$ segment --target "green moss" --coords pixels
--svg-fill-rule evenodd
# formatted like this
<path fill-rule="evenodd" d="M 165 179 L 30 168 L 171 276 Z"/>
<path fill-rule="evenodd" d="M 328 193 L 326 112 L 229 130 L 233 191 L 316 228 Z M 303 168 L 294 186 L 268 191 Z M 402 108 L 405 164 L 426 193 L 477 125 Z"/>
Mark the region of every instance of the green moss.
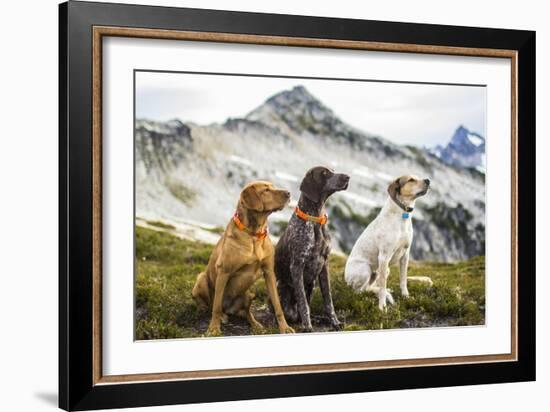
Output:
<path fill-rule="evenodd" d="M 208 261 L 212 247 L 203 243 L 183 240 L 169 234 L 138 227 L 136 227 L 136 334 L 137 339 L 151 339 L 196 336 L 198 332 L 192 325 L 196 325 L 199 320 L 199 311 L 191 296 L 191 292 L 197 274 L 203 270 Z"/>
<path fill-rule="evenodd" d="M 146 223 L 152 226 L 153 226 L 165 229 L 169 229 L 171 230 L 176 229 L 175 226 L 159 221 L 146 221 Z"/>
<path fill-rule="evenodd" d="M 225 228 L 221 226 L 215 226 L 217 227 L 209 228 L 204 228 L 204 230 L 217 234 L 221 234 L 220 235 L 225 231 Z"/>
<path fill-rule="evenodd" d="M 347 286 L 343 277 L 345 258 L 335 255 L 330 255 L 331 286 L 335 308 L 345 330 L 361 330 L 437 326 L 479 325 L 485 322 L 485 258 L 479 257 L 453 264 L 430 262 L 411 262 L 408 276 L 429 276 L 433 282 L 432 288 L 426 284 L 409 281 L 410 298 L 406 299 L 400 297 L 398 267 L 392 267 L 389 284 L 396 302 L 385 312 L 379 311 L 377 297 L 369 293 L 357 293 Z M 210 320 L 210 312 L 197 307 L 191 296 L 197 274 L 204 270 L 213 247 L 202 242 L 183 240 L 169 234 L 136 227 L 136 338 L 140 340 L 150 339 L 182 338 L 203 336 Z M 253 307 L 256 318 L 267 327 L 262 331 L 252 331 L 243 319 L 231 317 L 229 323 L 221 327 L 226 335 L 266 334 L 279 332 L 270 312 L 264 280 L 260 279 L 252 288 L 256 296 Z M 316 286 L 312 299 L 312 318 L 315 331 L 327 331 L 331 329 L 325 316 L 320 291 Z"/>
<path fill-rule="evenodd" d="M 168 189 L 172 195 L 183 203 L 187 205 L 192 205 L 196 197 L 196 192 L 184 185 L 180 182 L 170 179 L 166 179 L 165 184 Z"/>
<path fill-rule="evenodd" d="M 351 206 L 345 201 L 341 200 L 342 209 L 339 205 L 334 205 L 331 211 L 331 215 L 337 219 L 351 221 L 357 224 L 361 227 L 365 227 L 369 225 L 376 217 L 379 213 L 381 209 L 380 207 L 376 207 L 372 209 L 366 217 L 355 212 Z M 346 208 L 345 212 L 343 208 Z"/>

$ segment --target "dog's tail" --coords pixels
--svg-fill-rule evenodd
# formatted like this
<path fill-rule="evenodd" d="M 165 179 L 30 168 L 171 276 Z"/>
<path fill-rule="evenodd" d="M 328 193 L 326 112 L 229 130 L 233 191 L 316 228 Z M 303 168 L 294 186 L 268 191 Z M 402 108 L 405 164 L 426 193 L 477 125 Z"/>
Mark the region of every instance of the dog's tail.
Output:
<path fill-rule="evenodd" d="M 208 277 L 205 272 L 201 272 L 197 277 L 197 279 L 192 291 L 192 296 L 195 301 L 199 307 L 209 307 L 211 299 L 209 287 L 208 282 Z"/>
<path fill-rule="evenodd" d="M 378 277 L 376 273 L 371 271 L 369 262 L 366 259 L 350 258 L 346 263 L 344 274 L 345 280 L 355 291 L 362 291 L 366 290 L 375 282 Z"/>

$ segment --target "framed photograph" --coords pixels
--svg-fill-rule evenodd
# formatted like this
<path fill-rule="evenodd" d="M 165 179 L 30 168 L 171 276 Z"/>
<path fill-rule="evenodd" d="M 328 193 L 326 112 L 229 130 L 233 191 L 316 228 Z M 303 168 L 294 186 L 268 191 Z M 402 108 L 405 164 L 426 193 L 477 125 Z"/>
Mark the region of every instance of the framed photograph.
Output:
<path fill-rule="evenodd" d="M 60 146 L 59 400 L 61 409 L 79 410 L 523 381 L 535 380 L 535 32 L 524 31 L 82 2 L 60 4 Z"/>

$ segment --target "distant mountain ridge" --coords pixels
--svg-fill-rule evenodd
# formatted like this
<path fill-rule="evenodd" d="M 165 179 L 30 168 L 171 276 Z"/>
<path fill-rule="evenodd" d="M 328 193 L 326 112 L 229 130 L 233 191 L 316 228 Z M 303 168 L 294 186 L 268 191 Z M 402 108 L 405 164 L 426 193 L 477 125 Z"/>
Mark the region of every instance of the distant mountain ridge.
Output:
<path fill-rule="evenodd" d="M 439 145 L 430 151 L 447 164 L 462 167 L 467 167 L 474 168 L 485 173 L 485 138 L 479 134 L 471 131 L 461 125 L 457 128 L 450 141 L 446 146 Z"/>
<path fill-rule="evenodd" d="M 484 253 L 485 189 L 484 175 L 467 168 L 451 166 L 435 155 L 419 147 L 397 145 L 383 138 L 359 130 L 346 123 L 301 85 L 272 96 L 242 118 L 230 118 L 221 123 L 202 125 L 176 120 L 161 122 L 143 119 L 136 119 L 136 216 L 149 221 L 160 220 L 186 230 L 192 238 L 211 239 L 213 230 L 218 231 L 226 225 L 234 210 L 241 188 L 251 180 L 266 179 L 291 191 L 293 200 L 288 208 L 270 217 L 270 231 L 275 236 L 281 232 L 289 218 L 299 194 L 299 185 L 304 173 L 311 167 L 323 164 L 351 175 L 349 190 L 332 195 L 327 204 L 334 250 L 349 251 L 357 238 L 387 198 L 387 185 L 396 177 L 407 173 L 431 178 L 433 190 L 418 202 L 414 214 L 415 237 L 412 250 L 412 258 L 445 261 L 460 260 Z"/>

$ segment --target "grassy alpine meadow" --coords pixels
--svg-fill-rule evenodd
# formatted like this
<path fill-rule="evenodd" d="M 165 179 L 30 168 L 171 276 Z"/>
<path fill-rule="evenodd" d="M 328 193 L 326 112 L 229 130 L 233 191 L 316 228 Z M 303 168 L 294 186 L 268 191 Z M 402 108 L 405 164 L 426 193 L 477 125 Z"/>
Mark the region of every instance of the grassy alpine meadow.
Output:
<path fill-rule="evenodd" d="M 481 325 L 485 323 L 485 258 L 481 256 L 457 263 L 410 262 L 408 276 L 429 276 L 433 282 L 433 286 L 423 282 L 409 281 L 410 298 L 405 299 L 400 296 L 398 267 L 392 267 L 388 283 L 396 303 L 383 312 L 378 309 L 377 297 L 370 293 L 357 293 L 347 286 L 343 277 L 345 258 L 337 255 L 330 255 L 331 286 L 335 309 L 345 331 L 446 326 Z M 197 337 L 204 336 L 210 320 L 210 311 L 198 309 L 191 295 L 197 274 L 204 270 L 214 246 L 196 241 L 184 240 L 165 231 L 158 231 L 136 226 L 136 257 L 137 261 L 136 292 L 136 338 L 140 340 Z M 252 288 L 256 296 L 253 306 L 254 315 L 264 326 L 263 334 L 279 333 L 275 320 L 271 314 L 263 280 L 259 280 Z M 311 311 L 314 331 L 321 332 L 330 331 L 328 320 L 324 315 L 322 300 L 317 286 L 312 299 Z M 221 327 L 225 336 L 254 334 L 245 319 L 230 317 L 229 322 Z M 292 325 L 298 332 L 300 325 Z"/>

